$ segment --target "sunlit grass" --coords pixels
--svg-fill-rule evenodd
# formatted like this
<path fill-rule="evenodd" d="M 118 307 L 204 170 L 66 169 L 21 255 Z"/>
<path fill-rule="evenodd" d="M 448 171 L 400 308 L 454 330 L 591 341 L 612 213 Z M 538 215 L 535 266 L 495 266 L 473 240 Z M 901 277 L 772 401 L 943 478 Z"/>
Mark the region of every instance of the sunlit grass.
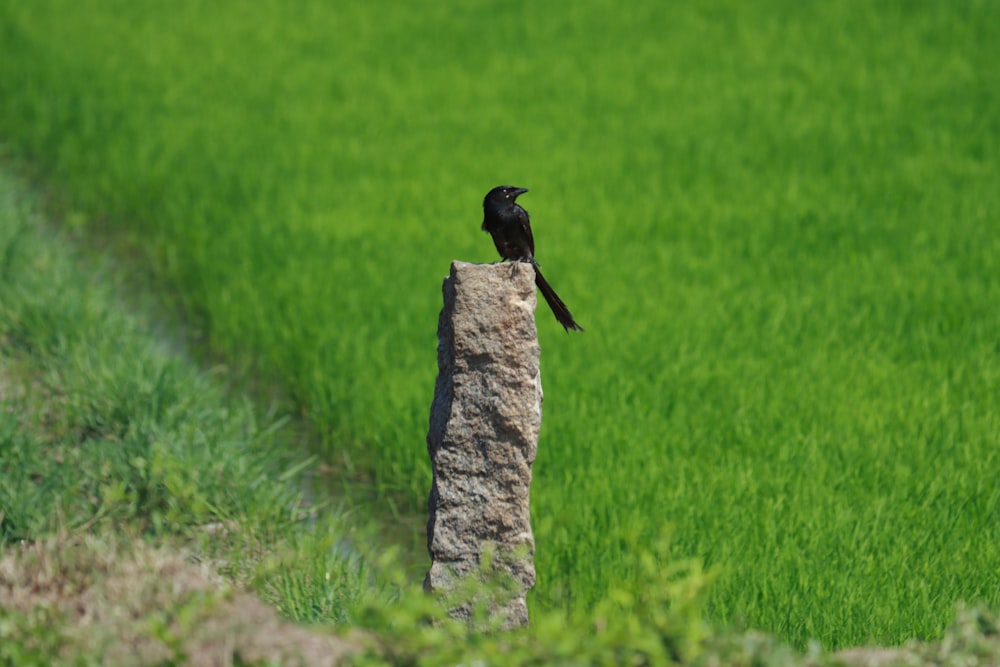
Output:
<path fill-rule="evenodd" d="M 289 449 L 290 436 L 275 415 L 260 412 L 244 398 L 225 393 L 221 379 L 204 373 L 156 331 L 148 315 L 124 306 L 120 272 L 99 261 L 76 257 L 65 233 L 53 238 L 53 229 L 40 220 L 35 200 L 8 173 L 0 171 L 0 544 L 0 555 L 35 543 L 61 557 L 61 542 L 75 542 L 80 535 L 126 543 L 148 541 L 163 551 L 188 551 L 241 584 L 249 584 L 292 619 L 314 621 L 320 608 L 325 622 L 344 624 L 358 601 L 380 596 L 382 588 L 361 563 L 365 543 L 359 527 L 331 508 L 322 512 L 304 499 L 299 473 L 314 462 L 304 452 Z M 53 574 L 38 588 L 27 590 L 3 574 L 0 588 L 9 585 L 27 605 L 45 586 L 68 587 Z M 308 589 L 280 585 L 322 567 L 327 585 Z M 78 565 L 81 577 L 99 577 L 103 568 L 84 561 Z M 8 611 L 6 596 L 0 612 Z"/>
<path fill-rule="evenodd" d="M 587 333 L 569 338 L 544 309 L 539 312 L 546 405 L 533 494 L 539 572 L 535 605 L 590 606 L 617 582 L 640 576 L 631 554 L 673 524 L 677 551 L 727 568 L 710 598 L 715 618 L 776 630 L 799 644 L 814 636 L 835 645 L 939 633 L 958 598 L 1000 602 L 1000 498 L 997 493 L 1000 404 L 1000 141 L 997 10 L 991 3 L 716 3 L 697 5 L 575 3 L 561 7 L 262 3 L 251 12 L 228 4 L 174 3 L 163 9 L 124 1 L 95 7 L 48 0 L 0 6 L 0 137 L 33 163 L 98 239 L 113 239 L 132 252 L 210 353 L 280 384 L 316 426 L 327 458 L 370 475 L 379 489 L 409 511 L 421 511 L 430 484 L 424 441 L 433 382 L 439 288 L 450 260 L 493 261 L 492 243 L 478 229 L 482 194 L 502 181 L 531 188 L 522 203 L 532 212 L 539 260 Z"/>

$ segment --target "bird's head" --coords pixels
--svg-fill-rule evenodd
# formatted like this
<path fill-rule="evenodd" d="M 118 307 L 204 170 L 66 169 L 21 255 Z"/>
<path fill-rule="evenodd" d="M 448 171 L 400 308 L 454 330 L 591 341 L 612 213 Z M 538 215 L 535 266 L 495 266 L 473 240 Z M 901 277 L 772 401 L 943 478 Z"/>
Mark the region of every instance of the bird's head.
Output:
<path fill-rule="evenodd" d="M 489 208 L 501 208 L 508 205 L 513 204 L 517 197 L 522 194 L 528 192 L 528 189 L 514 186 L 502 185 L 494 188 L 488 192 L 483 202 L 484 209 Z"/>

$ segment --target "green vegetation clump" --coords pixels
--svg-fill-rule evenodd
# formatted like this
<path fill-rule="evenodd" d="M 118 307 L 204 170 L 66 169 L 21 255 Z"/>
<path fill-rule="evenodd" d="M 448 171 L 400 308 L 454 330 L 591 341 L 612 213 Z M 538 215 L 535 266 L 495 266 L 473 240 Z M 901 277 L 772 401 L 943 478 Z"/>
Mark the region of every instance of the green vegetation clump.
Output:
<path fill-rule="evenodd" d="M 336 467 L 370 480 L 382 499 L 404 515 L 422 510 L 430 483 L 424 441 L 432 386 L 440 282 L 450 260 L 493 261 L 491 242 L 478 229 L 482 194 L 501 182 L 532 188 L 521 201 L 532 214 L 538 259 L 587 332 L 569 339 L 545 311 L 539 314 L 546 404 L 532 496 L 539 579 L 532 610 L 590 611 L 614 590 L 644 588 L 640 558 L 671 525 L 674 553 L 723 570 L 706 603 L 712 620 L 771 630 L 801 648 L 814 638 L 831 647 L 939 636 L 959 599 L 1000 605 L 1000 449 L 1000 308 L 1000 116 L 995 112 L 1000 80 L 999 4 L 990 2 L 767 2 L 487 4 L 259 3 L 90 3 L 38 0 L 0 3 L 0 138 L 53 189 L 53 206 L 81 236 L 116 245 L 187 324 L 200 354 L 282 388 L 322 440 L 315 450 Z M 127 482 L 108 477 L 95 505 L 119 512 L 149 495 L 150 526 L 181 513 L 161 491 L 175 484 L 195 517 L 219 498 L 185 489 L 153 436 L 141 455 L 110 460 Z M 113 411 L 93 426 L 98 440 L 143 433 L 143 420 L 123 425 Z M 118 403 L 156 390 L 159 375 L 144 373 Z M 24 530 L 25 514 L 11 514 L 10 531 Z"/>
<path fill-rule="evenodd" d="M 221 380 L 200 370 L 156 333 L 150 321 L 123 308 L 123 275 L 93 262 L 82 263 L 65 245 L 66 237 L 43 238 L 34 205 L 6 174 L 0 174 L 0 549 L 60 534 L 119 533 L 187 545 L 202 559 L 216 561 L 232 579 L 251 585 L 295 620 L 344 622 L 355 604 L 379 594 L 356 553 L 346 546 L 357 534 L 340 513 L 306 502 L 297 474 L 313 461 L 290 449 L 280 419 L 257 412 L 246 398 L 228 397 Z M 301 588 L 301 580 L 320 581 Z"/>

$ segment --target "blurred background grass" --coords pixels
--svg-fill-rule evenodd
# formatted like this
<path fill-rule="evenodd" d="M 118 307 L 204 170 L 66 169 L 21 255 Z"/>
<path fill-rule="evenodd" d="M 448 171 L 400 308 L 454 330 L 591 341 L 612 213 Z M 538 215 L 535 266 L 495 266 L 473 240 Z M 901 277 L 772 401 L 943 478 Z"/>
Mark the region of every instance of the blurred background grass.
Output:
<path fill-rule="evenodd" d="M 482 195 L 499 182 L 528 187 L 539 261 L 587 333 L 569 338 L 544 309 L 539 315 L 546 406 L 533 494 L 539 576 L 534 605 L 582 608 L 642 576 L 633 555 L 672 525 L 675 551 L 727 568 L 710 598 L 714 618 L 774 630 L 800 645 L 813 636 L 833 646 L 932 635 L 943 629 L 958 598 L 1000 603 L 1000 314 L 1000 140 L 999 5 L 989 2 L 697 3 L 463 3 L 173 2 L 0 1 L 0 140 L 49 184 L 69 226 L 122 250 L 209 355 L 262 382 L 275 382 L 314 425 L 330 463 L 367 479 L 403 513 L 422 511 L 429 485 L 424 439 L 433 384 L 440 283 L 451 259 L 494 261 L 492 242 L 478 230 Z"/>

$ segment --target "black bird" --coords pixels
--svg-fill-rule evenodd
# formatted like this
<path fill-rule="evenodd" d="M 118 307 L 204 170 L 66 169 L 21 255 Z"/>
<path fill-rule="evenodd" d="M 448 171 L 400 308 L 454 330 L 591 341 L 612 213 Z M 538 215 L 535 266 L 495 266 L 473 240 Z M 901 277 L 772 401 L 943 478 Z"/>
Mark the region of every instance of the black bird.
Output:
<path fill-rule="evenodd" d="M 516 203 L 516 197 L 529 191 L 525 188 L 510 186 L 499 186 L 492 189 L 486 196 L 483 203 L 484 212 L 483 231 L 490 233 L 499 254 L 505 260 L 531 263 L 535 272 L 535 282 L 559 323 L 564 326 L 567 332 L 571 329 L 579 331 L 584 331 L 575 321 L 569 310 L 543 276 L 534 257 L 534 244 L 528 212 Z"/>

